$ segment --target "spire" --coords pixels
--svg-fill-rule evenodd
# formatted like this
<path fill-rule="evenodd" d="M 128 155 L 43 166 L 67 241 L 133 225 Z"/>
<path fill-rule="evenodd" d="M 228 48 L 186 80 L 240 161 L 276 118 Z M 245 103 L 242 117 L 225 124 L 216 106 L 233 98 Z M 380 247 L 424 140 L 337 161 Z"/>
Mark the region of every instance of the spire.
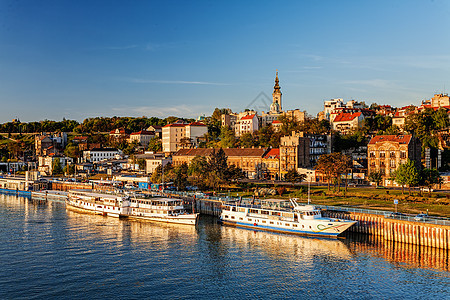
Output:
<path fill-rule="evenodd" d="M 278 75 L 278 70 L 276 70 L 276 76 L 275 80 L 274 93 L 281 93 L 280 90 Z"/>

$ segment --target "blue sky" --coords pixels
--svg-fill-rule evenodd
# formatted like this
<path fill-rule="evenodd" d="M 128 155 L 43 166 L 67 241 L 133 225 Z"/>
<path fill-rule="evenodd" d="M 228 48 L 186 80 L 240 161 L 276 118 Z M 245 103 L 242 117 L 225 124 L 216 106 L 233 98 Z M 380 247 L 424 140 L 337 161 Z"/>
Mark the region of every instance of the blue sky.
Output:
<path fill-rule="evenodd" d="M 450 1 L 245 1 L 100 1 L 0 1 L 0 123 L 19 117 L 21 121 L 76 119 L 98 116 L 166 116 L 195 117 L 201 114 L 210 115 L 215 107 L 225 107 L 242 112 L 262 92 L 271 97 L 276 69 L 278 69 L 283 99 L 283 109 L 300 109 L 314 115 L 323 108 L 323 101 L 334 97 L 397 106 L 417 104 L 436 93 L 450 90 L 450 33 L 448 22 L 450 15 Z"/>

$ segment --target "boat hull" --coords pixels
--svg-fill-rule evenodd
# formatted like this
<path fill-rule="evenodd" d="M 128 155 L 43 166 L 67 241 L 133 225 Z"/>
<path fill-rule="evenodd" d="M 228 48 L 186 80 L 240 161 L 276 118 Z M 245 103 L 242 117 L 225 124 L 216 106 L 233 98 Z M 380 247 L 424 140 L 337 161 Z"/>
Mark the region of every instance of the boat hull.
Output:
<path fill-rule="evenodd" d="M 249 223 L 236 222 L 225 220 L 219 220 L 224 225 L 249 229 L 256 230 L 290 234 L 308 236 L 312 236 L 329 237 L 336 238 L 349 227 L 353 225 L 353 224 L 357 222 L 348 222 L 344 227 L 343 225 L 339 231 L 335 230 L 334 232 L 326 231 L 317 231 L 307 230 L 293 229 L 271 226 L 254 223 L 253 224 Z"/>
<path fill-rule="evenodd" d="M 105 211 L 97 210 L 81 207 L 77 205 L 73 204 L 69 202 L 66 202 L 66 208 L 72 211 L 74 211 L 82 213 L 98 215 L 115 217 L 120 218 L 125 218 L 128 216 L 118 213 L 109 212 Z"/>
<path fill-rule="evenodd" d="M 149 221 L 151 222 L 168 223 L 187 225 L 195 225 L 197 221 L 198 215 L 199 214 L 187 214 L 189 215 L 185 215 L 182 217 L 170 217 L 172 218 L 167 217 L 147 216 L 141 216 L 129 215 L 128 218 L 133 219 Z"/>

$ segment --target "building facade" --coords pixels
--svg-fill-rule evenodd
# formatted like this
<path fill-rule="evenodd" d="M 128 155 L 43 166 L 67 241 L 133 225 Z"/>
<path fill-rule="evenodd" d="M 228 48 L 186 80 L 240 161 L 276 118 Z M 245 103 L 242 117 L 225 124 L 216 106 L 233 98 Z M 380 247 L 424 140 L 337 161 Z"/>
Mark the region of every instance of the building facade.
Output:
<path fill-rule="evenodd" d="M 280 180 L 281 177 L 280 172 L 280 149 L 278 148 L 273 148 L 268 151 L 264 156 L 262 160 L 262 175 L 263 179 L 272 180 Z"/>
<path fill-rule="evenodd" d="M 384 180 L 384 184 L 390 184 L 389 179 L 401 163 L 402 164 L 406 163 L 407 159 L 414 160 L 419 167 L 421 160 L 421 144 L 419 140 L 411 135 L 381 135 L 377 136 L 374 136 L 370 141 L 367 147 L 368 159 L 368 174 L 375 172 L 381 172 Z"/>
<path fill-rule="evenodd" d="M 83 151 L 83 161 L 86 162 L 96 163 L 104 160 L 115 159 L 117 155 L 120 155 L 121 153 L 118 149 L 112 148 L 93 148 L 93 149 L 85 151 Z"/>
<path fill-rule="evenodd" d="M 285 175 L 289 170 L 293 169 L 297 170 L 299 168 L 307 168 L 311 166 L 310 153 L 310 139 L 305 137 L 303 133 L 299 133 L 293 132 L 291 136 L 285 136 L 281 137 L 280 142 L 280 174 L 283 179 Z"/>
<path fill-rule="evenodd" d="M 177 123 L 165 125 L 162 129 L 162 142 L 163 152 L 168 153 L 174 153 L 180 149 L 187 148 L 193 148 L 197 147 L 201 139 L 208 131 L 208 129 L 206 125 L 200 122 L 195 122 L 187 124 L 182 122 L 175 122 Z"/>
<path fill-rule="evenodd" d="M 138 132 L 131 133 L 128 142 L 131 143 L 132 143 L 136 141 L 142 146 L 147 147 L 150 141 L 154 136 L 155 138 L 155 132 L 145 131 L 147 130 L 142 130 Z"/>

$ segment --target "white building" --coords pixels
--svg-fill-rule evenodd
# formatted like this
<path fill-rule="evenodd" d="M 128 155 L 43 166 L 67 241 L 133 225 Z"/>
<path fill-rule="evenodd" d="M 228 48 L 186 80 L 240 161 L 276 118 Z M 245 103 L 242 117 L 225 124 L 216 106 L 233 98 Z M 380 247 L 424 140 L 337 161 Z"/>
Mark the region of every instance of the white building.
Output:
<path fill-rule="evenodd" d="M 91 163 L 99 162 L 104 160 L 115 159 L 121 154 L 121 151 L 117 149 L 113 148 L 94 148 L 91 150 L 83 151 L 83 161 L 86 162 L 93 162 Z"/>
<path fill-rule="evenodd" d="M 258 130 L 259 126 L 258 125 L 258 119 L 256 114 L 252 114 L 241 118 L 239 122 L 239 133 L 236 133 L 237 136 L 241 136 L 246 133 L 252 133 Z"/>
<path fill-rule="evenodd" d="M 155 132 L 145 131 L 147 130 L 142 130 L 138 132 L 131 133 L 128 142 L 130 143 L 134 143 L 132 142 L 136 141 L 141 145 L 145 147 L 147 147 L 150 141 L 154 136 L 155 138 Z"/>
<path fill-rule="evenodd" d="M 200 122 L 195 122 L 187 124 L 179 122 L 167 125 L 162 128 L 162 140 L 163 152 L 168 153 L 173 153 L 183 148 L 193 148 L 198 146 L 200 138 L 204 136 L 208 131 L 208 129 L 206 125 Z"/>

